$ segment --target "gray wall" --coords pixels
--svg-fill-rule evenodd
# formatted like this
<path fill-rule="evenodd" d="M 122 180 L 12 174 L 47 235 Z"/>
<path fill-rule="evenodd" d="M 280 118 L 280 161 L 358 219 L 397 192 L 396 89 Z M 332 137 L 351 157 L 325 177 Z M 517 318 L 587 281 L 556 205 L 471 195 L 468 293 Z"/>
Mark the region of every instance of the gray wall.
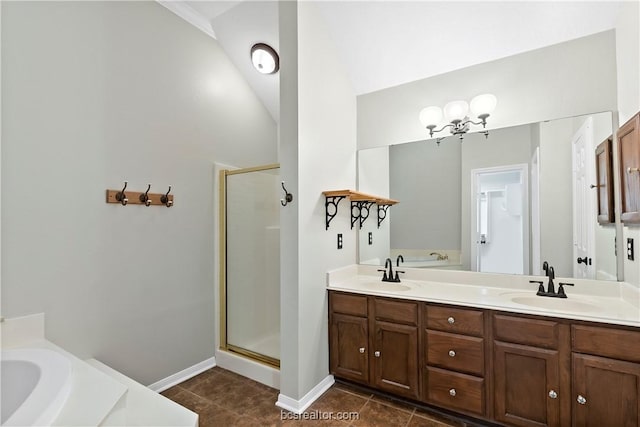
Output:
<path fill-rule="evenodd" d="M 391 248 L 406 249 L 435 249 L 460 250 L 461 232 L 460 228 L 461 218 L 461 200 L 460 196 L 461 176 L 461 144 L 457 138 L 451 138 L 442 142 L 439 147 L 434 141 L 422 141 L 391 146 L 389 152 L 390 197 L 401 202 L 390 208 L 391 214 Z"/>
<path fill-rule="evenodd" d="M 332 39 L 312 2 L 280 2 L 280 40 L 281 56 L 289 59 L 286 65 L 284 60 L 281 78 L 281 134 L 280 147 L 282 179 L 291 184 L 295 202 L 281 210 L 281 278 L 281 392 L 280 401 L 291 399 L 298 402 L 314 387 L 329 375 L 326 271 L 356 263 L 356 233 L 350 229 L 349 201 L 343 200 L 340 205 L 338 215 L 332 220 L 329 231 L 325 230 L 325 199 L 321 191 L 356 188 L 356 97 Z M 336 233 L 343 233 L 343 250 L 336 250 Z"/>
<path fill-rule="evenodd" d="M 572 171 L 572 153 L 571 140 L 574 134 L 572 123 L 573 118 L 540 123 L 540 219 L 541 231 L 540 239 L 542 260 L 548 261 L 554 268 L 556 275 L 560 277 L 573 277 L 573 238 Z"/>
<path fill-rule="evenodd" d="M 443 106 L 451 100 L 460 99 L 468 100 L 481 93 L 491 92 L 497 96 L 498 102 L 496 109 L 488 121 L 491 129 L 513 126 L 602 111 L 616 111 L 616 70 L 613 65 L 616 59 L 616 36 L 612 30 L 605 32 L 485 63 L 367 94 L 358 96 L 358 149 L 367 148 L 420 140 L 424 139 L 427 131 L 419 124 L 418 115 L 421 109 L 429 105 Z"/>
<path fill-rule="evenodd" d="M 9 317 L 45 312 L 48 338 L 81 357 L 95 357 L 143 383 L 151 383 L 213 356 L 217 321 L 214 317 L 215 233 L 213 161 L 242 167 L 276 162 L 276 125 L 216 42 L 155 2 L 2 2 L 2 316 Z M 172 184 L 176 202 L 173 208 L 105 204 L 105 188 L 119 188 L 126 179 L 131 190 L 144 190 L 148 182 L 153 183 L 152 191 L 162 192 Z"/>
<path fill-rule="evenodd" d="M 369 216 L 358 230 L 358 263 L 378 261 L 382 264 L 386 258 L 390 256 L 390 224 L 394 214 L 393 212 L 398 205 L 387 209 L 385 219 L 378 226 L 378 207 L 374 203 L 369 210 Z M 381 147 L 373 149 L 358 151 L 358 190 L 368 194 L 384 197 L 389 197 L 389 168 L 390 164 L 389 157 L 390 147 Z M 370 245 L 368 237 L 370 232 L 372 236 L 372 242 Z"/>

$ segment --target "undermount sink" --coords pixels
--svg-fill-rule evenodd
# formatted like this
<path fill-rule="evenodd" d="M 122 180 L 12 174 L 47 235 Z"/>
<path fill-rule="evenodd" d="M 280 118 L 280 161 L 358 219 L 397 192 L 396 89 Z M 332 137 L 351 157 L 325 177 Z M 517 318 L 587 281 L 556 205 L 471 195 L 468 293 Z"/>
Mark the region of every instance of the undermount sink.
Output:
<path fill-rule="evenodd" d="M 404 285 L 400 283 L 390 282 L 385 282 L 379 281 L 377 282 L 370 282 L 362 283 L 362 286 L 369 290 L 376 291 L 384 291 L 389 292 L 406 291 L 412 288 L 408 286 Z"/>
<path fill-rule="evenodd" d="M 571 297 L 565 298 L 558 298 L 535 296 L 513 296 L 510 301 L 518 304 L 545 309 L 568 311 L 591 312 L 599 310 L 599 306 L 592 303 L 574 299 Z"/>

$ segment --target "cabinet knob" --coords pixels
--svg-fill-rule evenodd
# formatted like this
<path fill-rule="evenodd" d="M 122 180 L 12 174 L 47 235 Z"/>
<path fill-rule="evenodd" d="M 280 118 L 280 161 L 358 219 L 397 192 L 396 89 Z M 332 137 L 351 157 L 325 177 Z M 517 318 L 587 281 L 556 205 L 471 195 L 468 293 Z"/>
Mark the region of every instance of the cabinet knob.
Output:
<path fill-rule="evenodd" d="M 364 347 L 360 347 L 359 350 L 360 353 L 364 353 L 365 352 L 365 348 Z"/>
<path fill-rule="evenodd" d="M 449 394 L 454 397 L 456 396 L 456 390 L 453 388 L 449 390 Z"/>
<path fill-rule="evenodd" d="M 548 395 L 549 395 L 550 398 L 555 399 L 559 396 L 558 395 L 556 391 L 552 390 L 550 390 Z"/>
<path fill-rule="evenodd" d="M 587 401 L 586 398 L 581 395 L 578 395 L 577 400 L 578 403 L 582 405 L 585 405 Z"/>
<path fill-rule="evenodd" d="M 380 351 L 375 351 L 374 354 L 375 357 L 380 357 Z"/>
<path fill-rule="evenodd" d="M 450 350 L 448 353 L 448 354 L 450 357 L 454 357 L 456 356 L 456 352 L 454 350 Z"/>
<path fill-rule="evenodd" d="M 448 317 L 447 321 L 448 321 L 449 324 L 454 324 L 455 322 L 455 321 L 454 317 Z"/>

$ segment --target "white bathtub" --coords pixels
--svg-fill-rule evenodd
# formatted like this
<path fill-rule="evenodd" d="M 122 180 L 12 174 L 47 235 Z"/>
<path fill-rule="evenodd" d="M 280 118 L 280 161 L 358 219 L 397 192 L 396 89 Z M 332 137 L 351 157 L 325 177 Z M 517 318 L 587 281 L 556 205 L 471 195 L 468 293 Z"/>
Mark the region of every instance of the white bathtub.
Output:
<path fill-rule="evenodd" d="M 2 426 L 49 426 L 59 414 L 71 390 L 71 378 L 72 368 L 71 361 L 61 354 L 51 350 L 39 348 L 16 348 L 2 351 L 0 371 L 0 420 Z"/>

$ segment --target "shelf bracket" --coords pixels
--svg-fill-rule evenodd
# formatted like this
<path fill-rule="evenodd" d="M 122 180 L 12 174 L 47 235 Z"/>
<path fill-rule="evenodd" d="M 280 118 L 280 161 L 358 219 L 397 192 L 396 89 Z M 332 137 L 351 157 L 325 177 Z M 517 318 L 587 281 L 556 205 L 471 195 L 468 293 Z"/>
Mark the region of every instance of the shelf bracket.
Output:
<path fill-rule="evenodd" d="M 353 229 L 355 223 L 359 221 L 359 227 L 361 228 L 366 220 L 369 216 L 371 207 L 376 201 L 351 201 L 351 228 Z"/>
<path fill-rule="evenodd" d="M 390 205 L 378 205 L 378 228 L 380 228 L 380 226 L 386 217 L 387 215 L 387 211 Z"/>
<path fill-rule="evenodd" d="M 326 223 L 326 230 L 328 230 L 331 220 L 337 215 L 338 209 L 338 204 L 347 196 L 325 196 L 325 201 Z"/>

